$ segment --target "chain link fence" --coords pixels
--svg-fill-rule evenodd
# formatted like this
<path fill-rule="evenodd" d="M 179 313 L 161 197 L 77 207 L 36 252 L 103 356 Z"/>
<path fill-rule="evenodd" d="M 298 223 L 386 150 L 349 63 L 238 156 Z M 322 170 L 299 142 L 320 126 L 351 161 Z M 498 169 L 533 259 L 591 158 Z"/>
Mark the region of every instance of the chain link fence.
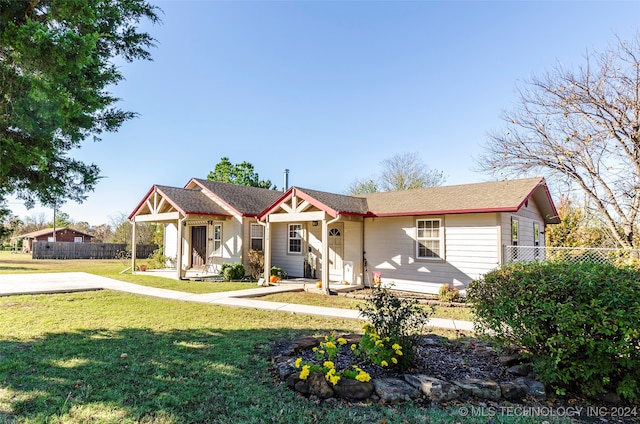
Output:
<path fill-rule="evenodd" d="M 569 247 L 524 246 L 503 245 L 503 263 L 516 262 L 524 262 L 554 260 L 561 260 L 575 262 L 585 262 L 612 263 L 618 265 L 640 265 L 640 249 L 595 248 Z"/>

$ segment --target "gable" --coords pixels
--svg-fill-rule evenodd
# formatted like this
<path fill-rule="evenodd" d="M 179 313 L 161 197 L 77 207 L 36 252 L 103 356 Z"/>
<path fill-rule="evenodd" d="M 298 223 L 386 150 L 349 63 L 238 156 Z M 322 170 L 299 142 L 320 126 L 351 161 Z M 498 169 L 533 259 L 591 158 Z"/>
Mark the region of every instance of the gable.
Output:
<path fill-rule="evenodd" d="M 227 211 L 204 194 L 200 190 L 154 185 L 129 217 L 130 220 L 135 218 L 136 221 L 154 221 L 158 222 L 167 221 L 172 221 L 190 215 L 221 216 L 227 217 L 231 215 Z"/>

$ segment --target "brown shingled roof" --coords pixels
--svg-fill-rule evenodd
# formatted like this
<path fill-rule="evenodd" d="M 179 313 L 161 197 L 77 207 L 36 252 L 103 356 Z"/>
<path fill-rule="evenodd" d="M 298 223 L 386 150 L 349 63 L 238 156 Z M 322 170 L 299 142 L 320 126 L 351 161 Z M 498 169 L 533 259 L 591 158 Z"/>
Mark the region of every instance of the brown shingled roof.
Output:
<path fill-rule="evenodd" d="M 169 202 L 173 203 L 175 207 L 185 214 L 221 215 L 226 216 L 230 215 L 229 212 L 214 202 L 199 190 L 192 190 L 173 187 L 156 185 L 158 190 Z"/>
<path fill-rule="evenodd" d="M 242 215 L 249 216 L 256 216 L 281 197 L 283 193 L 279 191 L 254 187 L 219 182 L 194 178 L 192 180 L 228 205 Z"/>
<path fill-rule="evenodd" d="M 490 212 L 515 212 L 533 195 L 549 223 L 557 221 L 556 212 L 551 202 L 545 202 L 544 195 L 549 196 L 543 177 L 516 180 L 490 182 L 390 192 L 373 193 L 359 196 L 366 199 L 370 212 L 377 216 L 457 213 Z M 548 203 L 549 207 L 542 204 Z"/>
<path fill-rule="evenodd" d="M 339 213 L 349 214 L 366 215 L 368 211 L 367 204 L 367 200 L 359 197 L 325 192 L 303 188 L 296 188 L 298 192 L 302 192 L 326 206 L 334 210 Z"/>

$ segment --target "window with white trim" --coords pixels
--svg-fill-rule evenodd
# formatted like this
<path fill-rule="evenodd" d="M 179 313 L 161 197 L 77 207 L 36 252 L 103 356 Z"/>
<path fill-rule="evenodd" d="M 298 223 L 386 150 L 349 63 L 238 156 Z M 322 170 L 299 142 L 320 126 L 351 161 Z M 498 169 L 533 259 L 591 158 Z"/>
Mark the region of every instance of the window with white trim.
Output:
<path fill-rule="evenodd" d="M 250 233 L 250 249 L 258 251 L 263 251 L 264 231 L 264 227 L 259 224 L 251 224 Z"/>
<path fill-rule="evenodd" d="M 288 253 L 302 253 L 302 224 L 288 224 Z"/>
<path fill-rule="evenodd" d="M 213 250 L 212 255 L 218 257 L 222 256 L 222 223 L 218 223 L 213 225 Z"/>
<path fill-rule="evenodd" d="M 534 222 L 533 225 L 533 232 L 534 246 L 539 246 L 540 244 L 540 224 L 536 222 Z"/>
<path fill-rule="evenodd" d="M 519 224 L 518 219 L 512 217 L 511 220 L 511 242 L 512 246 L 516 246 L 518 245 L 519 233 Z"/>
<path fill-rule="evenodd" d="M 419 259 L 442 259 L 442 240 L 441 219 L 416 219 L 416 257 Z"/>
<path fill-rule="evenodd" d="M 75 236 L 74 238 L 74 242 L 77 243 L 83 243 L 83 237 L 81 236 Z"/>

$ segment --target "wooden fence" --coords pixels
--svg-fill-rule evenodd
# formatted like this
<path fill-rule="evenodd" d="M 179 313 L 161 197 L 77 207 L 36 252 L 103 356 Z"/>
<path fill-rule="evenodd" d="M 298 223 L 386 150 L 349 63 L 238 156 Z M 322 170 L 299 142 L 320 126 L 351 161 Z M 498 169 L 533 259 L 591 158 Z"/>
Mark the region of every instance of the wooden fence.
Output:
<path fill-rule="evenodd" d="M 32 259 L 113 259 L 130 257 L 131 252 L 126 250 L 126 244 L 112 243 L 86 243 L 64 242 L 51 242 L 39 241 L 33 243 L 32 254 Z M 137 259 L 147 259 L 159 246 L 154 244 L 145 245 L 136 245 L 136 255 Z"/>

